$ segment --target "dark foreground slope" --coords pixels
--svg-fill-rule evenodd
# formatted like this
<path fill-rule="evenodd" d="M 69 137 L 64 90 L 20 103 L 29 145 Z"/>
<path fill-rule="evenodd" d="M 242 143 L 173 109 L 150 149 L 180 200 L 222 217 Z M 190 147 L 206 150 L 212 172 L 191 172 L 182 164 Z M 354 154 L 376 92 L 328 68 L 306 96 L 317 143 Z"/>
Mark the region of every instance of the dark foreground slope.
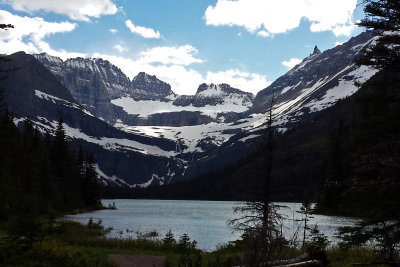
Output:
<path fill-rule="evenodd" d="M 367 197 L 371 202 L 378 197 L 383 200 L 385 195 L 370 195 L 364 184 L 374 180 L 391 181 L 400 177 L 399 169 L 400 141 L 400 74 L 383 71 L 377 74 L 354 95 L 338 102 L 337 104 L 323 112 L 311 122 L 293 129 L 280 136 L 275 137 L 275 148 L 272 192 L 275 200 L 286 201 L 300 201 L 306 198 L 319 201 L 320 208 L 327 212 L 338 212 L 344 214 L 354 214 L 354 210 L 368 204 Z M 220 170 L 191 181 L 182 182 L 160 188 L 151 188 L 128 193 L 124 196 L 138 197 L 191 199 L 242 200 L 251 198 L 262 178 L 265 164 L 265 147 L 260 144 L 260 149 L 244 160 Z M 386 189 L 380 188 L 390 196 Z"/>
<path fill-rule="evenodd" d="M 398 214 L 398 206 L 400 202 L 400 151 L 400 70 L 390 72 L 384 71 L 367 83 L 363 91 L 356 95 L 353 99 L 351 109 L 346 110 L 346 116 L 337 121 L 333 132 L 330 137 L 330 148 L 325 169 L 324 184 L 319 193 L 319 206 L 322 211 L 348 215 L 370 216 L 370 214 L 378 214 L 382 211 Z"/>

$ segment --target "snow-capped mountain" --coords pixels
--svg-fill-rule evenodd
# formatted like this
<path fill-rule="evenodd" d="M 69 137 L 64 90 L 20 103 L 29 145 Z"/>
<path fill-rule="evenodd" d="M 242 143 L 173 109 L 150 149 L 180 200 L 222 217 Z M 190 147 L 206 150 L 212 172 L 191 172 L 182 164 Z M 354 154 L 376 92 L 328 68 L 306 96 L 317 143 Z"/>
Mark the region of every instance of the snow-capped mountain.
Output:
<path fill-rule="evenodd" d="M 352 38 L 347 42 L 321 53 L 317 47 L 314 48 L 314 52 L 300 63 L 284 75 L 279 78 L 268 87 L 258 93 L 254 101 L 254 105 L 248 114 L 265 111 L 270 107 L 272 96 L 274 96 L 274 113 L 279 125 L 284 128 L 289 128 L 318 112 L 331 106 L 340 99 L 349 96 L 358 90 L 356 83 L 363 83 L 376 73 L 376 70 L 363 66 L 357 66 L 354 61 L 360 54 L 362 47 L 370 45 L 373 41 L 371 32 L 365 32 Z"/>
<path fill-rule="evenodd" d="M 232 120 L 213 122 L 203 125 L 179 127 L 159 127 L 137 126 L 125 127 L 125 130 L 145 135 L 163 137 L 171 140 L 175 140 L 186 147 L 181 150 L 181 154 L 190 164 L 185 173 L 186 177 L 196 176 L 244 157 L 249 153 L 260 143 L 264 133 L 267 119 L 266 112 L 271 106 L 272 95 L 274 95 L 273 113 L 274 117 L 274 126 L 281 131 L 292 128 L 301 123 L 305 123 L 312 120 L 319 112 L 333 105 L 339 100 L 351 95 L 359 89 L 355 83 L 363 83 L 376 73 L 376 70 L 354 64 L 354 60 L 358 57 L 363 47 L 369 45 L 373 42 L 372 35 L 367 32 L 350 39 L 347 43 L 321 53 L 316 46 L 313 53 L 296 66 L 265 89 L 259 92 L 254 100 L 254 105 L 249 109 Z M 204 86 L 204 93 L 211 93 L 218 90 L 213 86 Z"/>
<path fill-rule="evenodd" d="M 0 81 L 0 87 L 4 89 L 4 96 L 7 107 L 14 115 L 14 122 L 20 126 L 24 119 L 29 117 L 41 132 L 48 131 L 51 135 L 55 131 L 59 117 L 63 119 L 67 137 L 74 147 L 83 146 L 85 151 L 93 153 L 98 164 L 98 172 L 102 174 L 102 177 L 115 184 L 137 186 L 146 186 L 152 183 L 157 184 L 168 183 L 173 176 L 183 172 L 183 161 L 177 157 L 176 148 L 176 142 L 172 140 L 144 136 L 119 130 L 96 117 L 73 98 L 71 94 L 58 80 L 54 75 L 50 72 L 35 58 L 23 52 L 19 52 L 7 57 L 10 61 L 0 61 L 0 70 L 13 70 L 6 73 L 6 78 Z"/>
<path fill-rule="evenodd" d="M 187 106 L 192 105 L 195 107 L 216 106 L 221 105 L 226 105 L 225 110 L 221 110 L 221 112 L 227 111 L 238 112 L 242 112 L 246 110 L 252 106 L 254 97 L 251 93 L 247 93 L 235 88 L 233 88 L 227 84 L 208 84 L 204 83 L 199 86 L 195 95 L 193 96 L 183 96 L 175 100 L 173 104 L 180 106 Z M 233 106 L 228 107 L 229 103 Z"/>
<path fill-rule="evenodd" d="M 83 86 L 89 89 L 92 87 L 101 86 L 111 98 L 118 97 L 122 93 L 126 93 L 130 83 L 129 78 L 117 67 L 106 60 L 100 58 L 92 59 L 77 58 L 73 59 L 67 59 L 63 64 L 65 69 L 70 72 L 65 78 L 65 84 L 75 83 L 75 86 L 70 88 L 78 88 Z M 78 97 L 79 92 L 73 91 Z M 98 84 L 95 82 L 101 82 Z M 79 73 L 72 73 L 77 72 Z"/>
<path fill-rule="evenodd" d="M 209 86 L 204 84 L 200 86 L 195 96 L 178 96 L 171 89 L 170 85 L 160 80 L 155 76 L 141 72 L 131 80 L 118 68 L 109 62 L 101 59 L 81 58 L 68 59 L 64 61 L 59 58 L 42 53 L 34 56 L 49 70 L 57 77 L 62 84 L 68 88 L 75 99 L 98 117 L 103 119 L 112 125 L 120 126 L 124 125 L 128 126 L 141 125 L 173 126 L 198 125 L 213 121 L 224 120 L 226 115 L 245 111 L 252 106 L 254 95 L 232 88 L 227 84 Z"/>
<path fill-rule="evenodd" d="M 205 124 L 211 122 L 215 122 L 224 121 L 226 116 L 243 112 L 249 109 L 252 105 L 253 95 L 231 87 L 226 84 L 215 85 L 213 84 L 201 84 L 198 89 L 195 95 L 189 96 L 178 96 L 174 94 L 167 94 L 168 91 L 164 91 L 164 96 L 158 100 L 150 100 L 142 98 L 137 98 L 131 95 L 126 95 L 120 98 L 112 100 L 111 103 L 122 108 L 126 113 L 139 118 L 135 123 L 125 123 L 120 118 L 120 123 L 115 126 L 119 127 L 126 126 L 144 125 L 149 126 L 189 126 Z"/>
<path fill-rule="evenodd" d="M 64 86 L 68 88 L 74 98 L 87 109 L 93 113 L 94 115 L 111 123 L 113 122 L 114 112 L 110 100 L 123 94 L 128 92 L 131 82 L 127 76 L 117 67 L 105 60 L 99 59 L 89 59 L 79 58 L 69 59 L 65 61 L 59 58 L 42 53 L 34 55 L 47 69 L 51 71 Z"/>
<path fill-rule="evenodd" d="M 323 52 L 316 47 L 312 54 L 268 87 L 258 93 L 256 97 L 226 84 L 201 84 L 195 95 L 187 96 L 176 95 L 168 84 L 151 75 L 142 72 L 131 81 L 116 67 L 107 61 L 99 59 L 70 59 L 66 61 L 43 54 L 35 55 L 51 73 L 55 75 L 60 82 L 65 85 L 77 101 L 73 104 L 85 108 L 94 115 L 107 121 L 118 134 L 125 133 L 128 137 L 110 137 L 101 130 L 90 133 L 84 124 L 73 125 L 75 130 L 69 131 L 72 140 L 81 140 L 101 151 L 108 150 L 130 151 L 121 161 L 100 155 L 99 170 L 111 180 L 119 178 L 130 184 L 140 184 L 144 185 L 194 177 L 233 162 L 248 155 L 256 147 L 263 135 L 267 118 L 265 114 L 273 102 L 274 125 L 282 131 L 310 120 L 321 111 L 331 106 L 339 100 L 352 94 L 358 89 L 354 82 L 362 83 L 370 78 L 377 71 L 361 66 L 353 64 L 363 47 L 373 42 L 372 34 L 366 32 L 349 40 L 344 44 Z M 38 89 L 35 96 L 54 104 L 55 99 L 41 93 L 67 100 L 57 94 L 52 94 Z M 145 168 L 145 174 L 139 178 L 130 178 L 129 170 L 136 168 Z M 161 160 L 155 165 L 151 164 L 157 157 Z M 71 118 L 68 122 L 72 124 L 75 118 Z M 137 141 L 139 137 L 145 138 Z"/>
<path fill-rule="evenodd" d="M 363 47 L 373 42 L 372 35 L 367 32 L 349 40 L 348 42 L 322 53 L 315 47 L 312 54 L 284 75 L 279 78 L 268 87 L 258 93 L 251 108 L 240 113 L 239 118 L 235 117 L 231 120 L 213 122 L 206 125 L 200 125 L 189 127 L 153 127 L 131 126 L 124 129 L 152 136 L 161 136 L 175 140 L 179 140 L 185 144 L 188 152 L 199 151 L 202 144 L 213 145 L 217 148 L 229 140 L 237 138 L 241 141 L 249 141 L 259 136 L 253 133 L 264 128 L 266 120 L 266 111 L 270 108 L 272 95 L 274 95 L 274 125 L 284 130 L 295 126 L 299 123 L 312 119 L 320 111 L 331 106 L 337 101 L 354 93 L 358 88 L 354 82 L 363 83 L 376 73 L 376 70 L 361 66 L 357 66 L 354 62 Z M 210 85 L 202 84 L 195 95 L 187 98 L 186 103 L 201 103 L 203 97 L 218 95 L 225 91 L 225 85 Z M 249 95 L 249 100 L 242 98 L 249 107 L 252 100 Z M 235 89 L 229 88 L 229 92 L 232 97 Z M 214 101 L 219 101 L 217 96 Z M 224 96 L 225 102 L 228 97 Z"/>

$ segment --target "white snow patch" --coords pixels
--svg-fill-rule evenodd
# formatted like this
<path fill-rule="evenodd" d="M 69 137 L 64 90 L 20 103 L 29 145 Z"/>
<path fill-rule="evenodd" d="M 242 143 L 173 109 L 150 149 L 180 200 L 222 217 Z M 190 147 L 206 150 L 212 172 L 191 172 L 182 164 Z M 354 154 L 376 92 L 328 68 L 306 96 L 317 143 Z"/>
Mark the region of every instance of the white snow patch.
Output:
<path fill-rule="evenodd" d="M 158 175 L 154 174 L 152 174 L 152 176 L 147 182 L 140 184 L 136 184 L 131 187 L 135 187 L 146 188 L 149 186 L 154 183 L 158 181 L 158 185 L 163 185 L 164 183 L 164 177 L 159 177 Z"/>
<path fill-rule="evenodd" d="M 354 82 L 357 82 L 361 84 L 370 79 L 377 71 L 376 69 L 370 68 L 366 66 L 362 66 L 346 75 L 354 78 L 350 80 L 340 79 L 339 81 L 339 85 L 327 91 L 323 97 L 319 100 L 314 100 L 307 104 L 306 106 L 310 107 L 311 111 L 319 111 L 333 105 L 337 100 L 345 98 L 355 93 L 358 89 L 358 87 L 354 85 Z"/>
<path fill-rule="evenodd" d="M 290 86 L 288 86 L 282 89 L 281 94 L 283 94 L 290 90 L 295 88 L 300 85 L 301 81 L 299 81 L 296 85 Z"/>
<path fill-rule="evenodd" d="M 26 118 L 24 117 L 20 117 L 22 118 L 13 118 L 13 122 L 17 127 L 19 123 L 24 121 Z"/>
<path fill-rule="evenodd" d="M 151 178 L 151 179 L 144 183 L 140 184 L 136 184 L 136 186 L 143 188 L 146 188 L 153 183 L 154 177 L 153 175 Z"/>
<path fill-rule="evenodd" d="M 120 128 L 128 132 L 133 132 L 137 134 L 161 138 L 161 137 L 176 141 L 180 148 L 175 151 L 176 154 L 183 153 L 200 153 L 204 151 L 201 148 L 196 146 L 203 140 L 206 140 L 217 146 L 220 146 L 236 134 L 232 133 L 224 133 L 224 131 L 235 130 L 239 130 L 250 132 L 256 130 L 266 122 L 267 118 L 265 114 L 253 114 L 246 118 L 241 120 L 240 120 L 235 123 L 217 123 L 213 122 L 205 125 L 185 126 L 180 127 L 158 126 L 125 126 Z M 188 148 L 183 149 L 184 145 Z"/>
<path fill-rule="evenodd" d="M 61 104 L 65 106 L 74 108 L 80 110 L 86 114 L 92 117 L 94 117 L 94 115 L 92 114 L 87 110 L 81 106 L 79 105 L 68 101 L 49 94 L 43 92 L 39 90 L 35 90 L 35 96 L 41 99 L 47 100 L 50 101 L 55 104 Z"/>
<path fill-rule="evenodd" d="M 247 136 L 238 140 L 238 141 L 245 142 L 250 139 L 252 139 L 260 136 L 262 135 L 257 135 L 254 134 Z"/>
<path fill-rule="evenodd" d="M 73 128 L 64 123 L 63 125 L 65 129 L 66 133 L 70 138 L 81 139 L 91 143 L 97 144 L 108 150 L 113 151 L 128 150 L 133 151 L 144 154 L 151 155 L 166 157 L 170 157 L 175 155 L 175 151 L 166 151 L 156 146 L 149 145 L 140 143 L 136 141 L 126 139 L 122 139 L 103 137 L 100 138 L 89 136 L 84 133 L 79 129 Z"/>
<path fill-rule="evenodd" d="M 203 107 L 194 107 L 193 105 L 185 106 L 175 106 L 172 101 L 166 102 L 160 101 L 144 100 L 136 101 L 129 97 L 120 97 L 122 98 L 115 99 L 111 101 L 112 104 L 122 107 L 125 112 L 133 115 L 138 113 L 139 117 L 145 118 L 153 114 L 162 113 L 174 112 L 189 111 L 196 112 L 200 112 L 205 115 L 209 116 L 215 119 L 219 113 L 236 112 L 238 113 L 243 112 L 249 109 L 251 104 L 244 103 L 242 98 L 228 98 L 224 99 L 224 103 L 213 106 L 214 105 L 207 105 Z"/>
<path fill-rule="evenodd" d="M 106 175 L 99 167 L 97 163 L 95 167 L 96 169 L 96 173 L 97 171 L 98 175 L 106 179 L 114 182 L 120 185 L 122 184 L 127 186 L 131 188 L 133 187 L 133 186 L 127 183 L 122 179 L 121 179 L 114 175 L 110 176 Z"/>

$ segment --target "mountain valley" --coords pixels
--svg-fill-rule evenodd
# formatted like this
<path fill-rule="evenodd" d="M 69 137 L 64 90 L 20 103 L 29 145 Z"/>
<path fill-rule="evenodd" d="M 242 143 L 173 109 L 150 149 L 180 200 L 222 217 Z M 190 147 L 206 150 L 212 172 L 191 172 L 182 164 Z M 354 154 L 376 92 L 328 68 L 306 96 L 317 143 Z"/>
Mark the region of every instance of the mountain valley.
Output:
<path fill-rule="evenodd" d="M 357 91 L 355 81 L 360 84 L 368 80 L 377 70 L 353 64 L 362 48 L 371 44 L 374 40 L 368 31 L 343 44 L 321 53 L 316 47 L 312 54 L 255 96 L 225 84 L 200 84 L 195 95 L 176 95 L 171 86 L 152 75 L 141 72 L 131 80 L 116 66 L 104 59 L 74 58 L 65 60 L 45 54 L 27 55 L 20 52 L 11 56 L 12 61 L 0 63 L 6 68 L 15 68 L 1 84 L 5 91 L 8 108 L 14 113 L 16 125 L 28 117 L 43 131 L 53 132 L 58 119 L 62 116 L 69 140 L 76 145 L 81 144 L 94 155 L 98 163 L 98 171 L 105 184 L 128 187 L 143 187 L 166 184 L 176 181 L 194 178 L 219 169 L 244 158 L 251 154 L 263 141 L 267 118 L 266 114 L 273 105 L 273 126 L 281 133 L 312 120 L 323 110 Z"/>

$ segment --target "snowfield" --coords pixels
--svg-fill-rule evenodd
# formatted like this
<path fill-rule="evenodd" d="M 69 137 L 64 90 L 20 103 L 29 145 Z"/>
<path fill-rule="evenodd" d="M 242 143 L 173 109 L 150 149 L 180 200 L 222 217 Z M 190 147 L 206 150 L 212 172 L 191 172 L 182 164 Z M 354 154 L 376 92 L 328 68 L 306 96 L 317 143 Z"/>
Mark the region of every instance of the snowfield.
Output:
<path fill-rule="evenodd" d="M 140 117 L 145 118 L 153 114 L 161 113 L 178 112 L 184 111 L 199 112 L 204 115 L 206 115 L 216 120 L 218 114 L 222 113 L 233 112 L 240 113 L 245 111 L 249 109 L 250 106 L 242 105 L 242 98 L 232 98 L 224 99 L 224 104 L 212 105 L 207 105 L 203 107 L 196 107 L 192 105 L 186 106 L 179 106 L 173 105 L 172 101 L 165 102 L 161 101 L 157 101 L 145 100 L 136 101 L 130 97 L 122 97 L 117 99 L 111 100 L 112 104 L 122 107 L 125 112 L 132 115 L 136 114 Z"/>

